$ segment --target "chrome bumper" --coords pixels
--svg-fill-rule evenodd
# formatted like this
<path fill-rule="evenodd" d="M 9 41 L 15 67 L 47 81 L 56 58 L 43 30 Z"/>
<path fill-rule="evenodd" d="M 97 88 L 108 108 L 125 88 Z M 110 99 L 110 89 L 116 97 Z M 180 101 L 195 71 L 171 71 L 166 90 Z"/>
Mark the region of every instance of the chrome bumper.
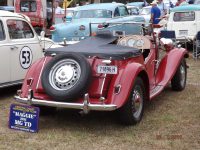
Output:
<path fill-rule="evenodd" d="M 89 99 L 89 95 L 87 94 L 84 95 L 84 99 L 83 103 L 73 103 L 63 102 L 51 101 L 36 99 L 33 97 L 33 93 L 32 90 L 29 90 L 29 93 L 27 98 L 22 98 L 18 95 L 15 95 L 14 98 L 16 101 L 22 103 L 30 105 L 50 106 L 53 107 L 68 108 L 75 109 L 79 109 L 83 110 L 84 113 L 88 113 L 90 110 L 103 111 L 112 111 L 118 108 L 116 107 L 118 106 L 111 104 L 90 104 Z"/>

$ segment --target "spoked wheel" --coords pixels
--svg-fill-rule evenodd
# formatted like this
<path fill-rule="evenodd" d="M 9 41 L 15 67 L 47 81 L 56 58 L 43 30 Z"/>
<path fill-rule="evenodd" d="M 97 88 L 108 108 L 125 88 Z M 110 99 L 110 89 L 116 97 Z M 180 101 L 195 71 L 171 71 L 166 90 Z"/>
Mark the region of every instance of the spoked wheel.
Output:
<path fill-rule="evenodd" d="M 145 97 L 145 91 L 144 84 L 141 78 L 137 77 L 133 86 L 133 89 L 129 97 L 129 99 L 125 105 L 119 110 L 120 115 L 120 119 L 124 124 L 131 125 L 138 123 L 142 118 L 144 109 Z"/>
<path fill-rule="evenodd" d="M 187 70 L 186 63 L 185 59 L 183 59 L 180 64 L 179 67 L 178 67 L 176 72 L 174 76 L 171 81 L 172 89 L 176 91 L 181 91 L 185 88 L 187 77 Z"/>
<path fill-rule="evenodd" d="M 50 96 L 56 100 L 61 101 L 71 100 L 72 99 L 78 96 L 84 92 L 82 91 L 85 91 L 87 83 L 89 82 L 91 70 L 89 62 L 84 58 L 84 56 L 76 54 L 64 54 L 53 57 L 45 67 L 43 71 L 41 81 L 42 79 L 42 85 L 46 93 Z"/>

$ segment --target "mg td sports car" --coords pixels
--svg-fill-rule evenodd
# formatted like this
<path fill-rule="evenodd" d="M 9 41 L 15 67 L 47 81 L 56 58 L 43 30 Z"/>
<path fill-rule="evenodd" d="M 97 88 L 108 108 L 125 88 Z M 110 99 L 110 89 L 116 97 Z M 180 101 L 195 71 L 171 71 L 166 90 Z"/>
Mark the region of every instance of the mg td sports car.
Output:
<path fill-rule="evenodd" d="M 163 40 L 159 43 L 156 43 L 157 40 L 153 37 L 142 35 L 130 35 L 120 38 L 114 36 L 109 32 L 105 32 L 103 33 L 97 33 L 97 35 L 84 40 L 76 44 L 61 48 L 49 49 L 45 52 L 45 57 L 42 58 L 34 63 L 28 71 L 22 87 L 17 93 L 14 100 L 26 104 L 52 108 L 53 107 L 59 107 L 69 109 L 77 109 L 82 110 L 86 114 L 90 111 L 111 111 L 118 110 L 119 114 L 119 117 L 123 123 L 130 125 L 138 123 L 142 118 L 144 110 L 145 102 L 153 100 L 154 97 L 161 93 L 170 82 L 173 90 L 180 91 L 184 89 L 186 84 L 187 74 L 186 59 L 188 56 L 186 49 L 178 47 L 178 48 L 169 40 Z M 162 51 L 159 45 L 162 45 L 165 55 L 162 57 L 158 54 Z"/>

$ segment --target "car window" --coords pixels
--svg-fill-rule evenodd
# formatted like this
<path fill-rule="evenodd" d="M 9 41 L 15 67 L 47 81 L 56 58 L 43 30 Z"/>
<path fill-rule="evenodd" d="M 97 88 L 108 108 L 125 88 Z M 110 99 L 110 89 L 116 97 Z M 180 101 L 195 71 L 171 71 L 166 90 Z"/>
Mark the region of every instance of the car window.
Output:
<path fill-rule="evenodd" d="M 120 16 L 127 16 L 129 14 L 127 8 L 123 6 L 119 6 L 118 9 L 119 7 L 119 12 Z"/>
<path fill-rule="evenodd" d="M 21 1 L 20 4 L 20 8 L 21 12 L 35 12 L 37 9 L 37 5 L 36 1 Z"/>
<path fill-rule="evenodd" d="M 128 8 L 129 14 L 132 15 L 139 15 L 139 10 L 136 8 Z"/>
<path fill-rule="evenodd" d="M 186 21 L 194 21 L 195 19 L 195 12 L 175 12 L 174 15 L 173 19 L 175 22 Z"/>
<path fill-rule="evenodd" d="M 8 31 L 9 33 L 10 39 L 22 39 L 33 38 L 34 36 L 33 32 L 31 28 L 27 22 L 20 20 L 8 19 L 10 20 L 7 20 Z"/>
<path fill-rule="evenodd" d="M 119 9 L 117 7 L 114 12 L 114 17 L 116 17 L 120 16 Z"/>
<path fill-rule="evenodd" d="M 104 10 L 98 9 L 96 10 L 84 10 L 76 11 L 74 14 L 74 19 L 87 18 L 111 18 L 112 16 L 112 12 L 108 10 Z"/>
<path fill-rule="evenodd" d="M 2 21 L 0 21 L 0 41 L 5 40 L 5 34 Z"/>
<path fill-rule="evenodd" d="M 151 14 L 151 8 L 144 8 L 142 9 L 140 14 L 143 15 L 147 15 Z"/>

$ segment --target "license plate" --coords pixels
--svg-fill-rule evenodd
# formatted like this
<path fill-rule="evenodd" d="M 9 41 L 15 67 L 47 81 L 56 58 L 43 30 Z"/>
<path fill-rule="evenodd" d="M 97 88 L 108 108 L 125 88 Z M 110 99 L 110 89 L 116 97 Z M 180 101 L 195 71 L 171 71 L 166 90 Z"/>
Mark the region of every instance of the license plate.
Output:
<path fill-rule="evenodd" d="M 97 68 L 97 73 L 110 74 L 117 74 L 118 68 L 117 70 L 117 66 L 105 66 L 99 65 Z"/>
<path fill-rule="evenodd" d="M 179 30 L 179 35 L 183 36 L 187 36 L 188 34 L 188 30 Z"/>

